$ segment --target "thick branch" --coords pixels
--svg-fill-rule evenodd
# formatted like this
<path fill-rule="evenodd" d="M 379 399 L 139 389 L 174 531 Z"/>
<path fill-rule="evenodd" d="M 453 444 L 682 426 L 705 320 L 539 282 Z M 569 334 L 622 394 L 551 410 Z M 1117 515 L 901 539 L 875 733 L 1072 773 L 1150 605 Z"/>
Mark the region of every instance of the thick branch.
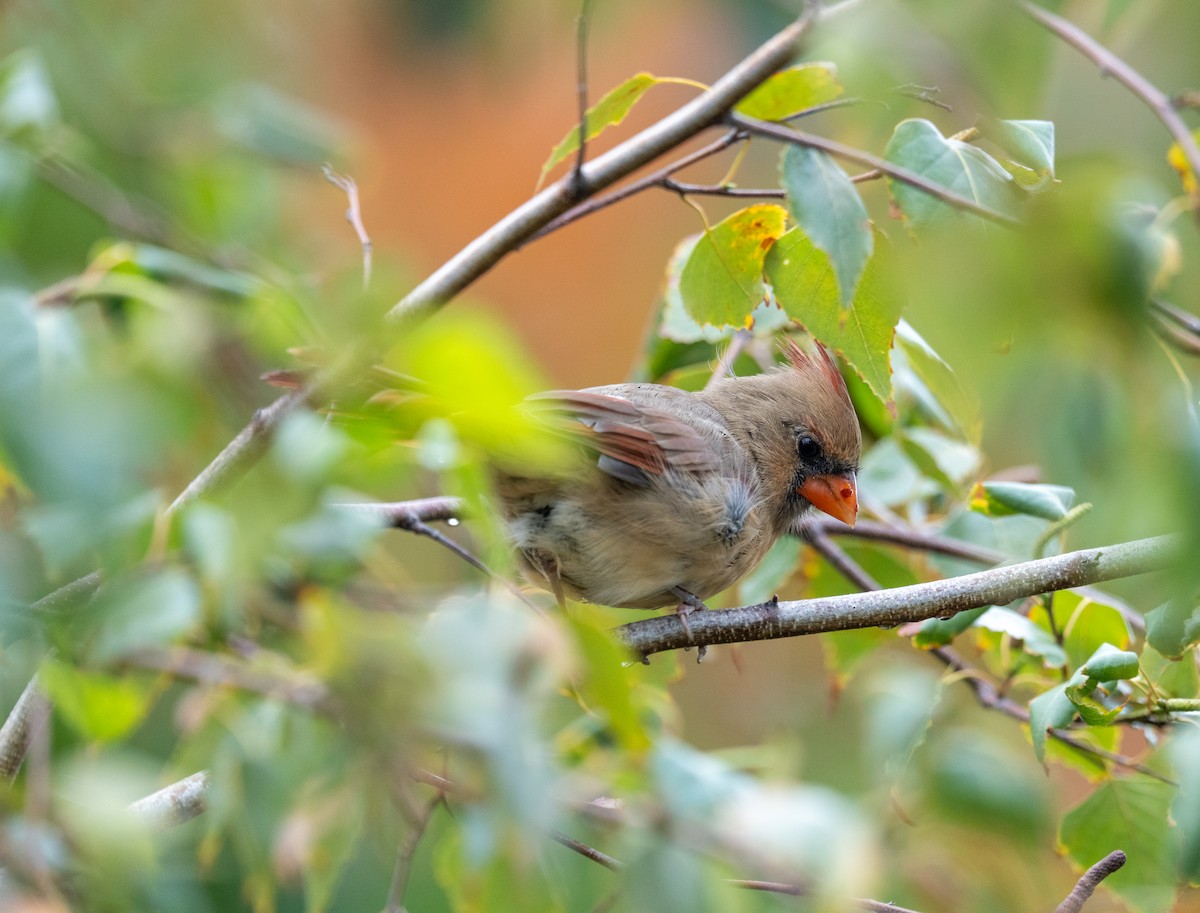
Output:
<path fill-rule="evenodd" d="M 788 64 L 796 55 L 801 40 L 815 19 L 817 4 L 809 0 L 802 15 L 722 76 L 710 88 L 669 115 L 569 175 L 527 201 L 466 246 L 408 294 L 388 313 L 391 320 L 417 320 L 440 308 L 535 233 L 578 203 L 580 186 L 590 193 L 608 187 L 721 120 L 733 106 L 775 71 Z"/>
<path fill-rule="evenodd" d="M 1200 148 L 1169 97 L 1127 63 L 1074 24 L 1032 3 L 1022 0 L 1019 4 L 1022 10 L 1041 25 L 1078 50 L 1098 67 L 1102 76 L 1112 76 L 1148 106 L 1180 146 L 1193 174 L 1200 176 Z"/>
<path fill-rule="evenodd" d="M 1022 597 L 1165 569 L 1174 560 L 1172 537 L 1157 537 L 1057 556 L 943 580 L 873 592 L 792 602 L 774 602 L 736 608 L 692 613 L 689 618 L 690 638 L 677 615 L 659 616 L 621 626 L 616 633 L 635 654 L 645 657 L 658 652 L 692 646 L 753 641 L 875 626 L 889 626 L 947 616 L 972 608 L 1008 604 Z"/>

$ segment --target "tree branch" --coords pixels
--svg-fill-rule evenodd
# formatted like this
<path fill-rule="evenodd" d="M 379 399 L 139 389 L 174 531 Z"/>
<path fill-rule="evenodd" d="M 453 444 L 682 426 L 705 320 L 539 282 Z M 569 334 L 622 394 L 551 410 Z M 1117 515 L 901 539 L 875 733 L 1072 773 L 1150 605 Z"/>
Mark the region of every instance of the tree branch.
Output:
<path fill-rule="evenodd" d="M 804 11 L 799 17 L 719 78 L 710 88 L 659 121 L 580 168 L 577 180 L 568 175 L 518 207 L 452 257 L 394 306 L 388 316 L 392 321 L 417 321 L 440 308 L 542 228 L 580 202 L 573 189 L 582 184 L 589 193 L 608 187 L 714 124 L 719 123 L 738 101 L 796 56 L 801 41 L 817 17 L 818 3 L 807 0 Z"/>
<path fill-rule="evenodd" d="M 832 155 L 875 170 L 924 192 L 952 206 L 1004 225 L 1016 225 L 1017 220 L 952 191 L 907 168 L 893 164 L 882 158 L 831 139 L 801 131 L 785 125 L 759 120 L 733 112 L 725 118 L 730 125 L 754 134 L 785 142 L 817 149 Z"/>
<path fill-rule="evenodd" d="M 1146 104 L 1179 144 L 1193 174 L 1200 178 L 1200 148 L 1169 97 L 1127 63 L 1074 24 L 1026 0 L 1019 0 L 1019 6 L 1026 14 L 1096 64 L 1102 76 L 1112 76 Z M 1194 192 L 1193 198 L 1200 200 Z"/>
<path fill-rule="evenodd" d="M 1056 913 L 1078 913 L 1102 881 L 1125 865 L 1127 858 L 1123 851 L 1115 850 L 1087 870 L 1064 900 L 1056 909 Z"/>
<path fill-rule="evenodd" d="M 695 612 L 689 618 L 690 635 L 676 615 L 663 615 L 617 627 L 616 634 L 635 654 L 645 658 L 657 652 L 691 646 L 753 641 L 875 626 L 889 626 L 956 614 L 960 611 L 992 605 L 1005 605 L 1023 597 L 1164 569 L 1174 561 L 1174 539 L 1165 536 L 1080 551 L 943 580 L 867 593 L 790 602 L 773 602 L 730 609 Z"/>
<path fill-rule="evenodd" d="M 49 702 L 39 689 L 36 674 L 26 686 L 0 730 L 0 778 L 11 781 L 16 777 L 27 752 L 33 732 L 46 723 L 49 712 Z"/>
<path fill-rule="evenodd" d="M 162 830 L 185 822 L 205 812 L 209 780 L 207 771 L 202 770 L 133 803 L 129 808 L 151 829 Z"/>

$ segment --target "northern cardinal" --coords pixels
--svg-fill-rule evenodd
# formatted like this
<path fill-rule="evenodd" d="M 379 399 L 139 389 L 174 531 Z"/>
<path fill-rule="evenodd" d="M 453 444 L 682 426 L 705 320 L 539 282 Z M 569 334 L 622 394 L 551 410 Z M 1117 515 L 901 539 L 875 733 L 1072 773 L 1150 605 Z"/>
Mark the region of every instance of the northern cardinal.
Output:
<path fill-rule="evenodd" d="M 774 542 L 813 506 L 853 526 L 857 511 L 856 475 L 861 451 L 860 427 L 843 380 L 828 352 L 818 346 L 810 355 L 788 338 L 784 345 L 788 363 L 760 375 L 723 378 L 699 393 L 653 384 L 619 384 L 574 391 L 556 391 L 531 397 L 531 405 L 544 409 L 582 445 L 585 457 L 577 470 L 555 478 L 529 477 L 511 468 L 497 472 L 497 490 L 510 534 L 532 582 L 555 593 L 598 604 L 623 607 L 656 608 L 676 604 L 687 626 L 686 612 L 703 606 L 703 600 L 733 585 L 756 566 Z"/>

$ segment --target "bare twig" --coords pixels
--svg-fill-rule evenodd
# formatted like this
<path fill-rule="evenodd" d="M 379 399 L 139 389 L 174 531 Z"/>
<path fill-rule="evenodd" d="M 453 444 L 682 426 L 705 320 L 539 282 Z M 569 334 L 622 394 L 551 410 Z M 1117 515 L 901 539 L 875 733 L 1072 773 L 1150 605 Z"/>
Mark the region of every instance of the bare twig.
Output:
<path fill-rule="evenodd" d="M 582 171 L 586 158 L 588 131 L 587 113 L 588 109 L 588 86 L 587 43 L 590 7 L 590 0 L 580 0 L 580 11 L 577 19 L 576 48 L 576 58 L 577 72 L 576 89 L 579 120 L 579 137 L 574 165 L 568 180 L 573 194 L 577 199 L 586 196 L 589 187 Z"/>
<path fill-rule="evenodd" d="M 1057 908 L 1055 913 L 1078 913 L 1102 881 L 1125 865 L 1127 858 L 1123 851 L 1115 850 L 1089 868 L 1083 875 L 1069 894 Z"/>
<path fill-rule="evenodd" d="M 816 19 L 818 3 L 807 0 L 803 14 L 719 78 L 710 88 L 659 121 L 583 166 L 581 174 L 589 193 L 606 188 L 723 119 L 730 109 L 768 76 L 795 58 L 800 42 Z M 518 207 L 452 257 L 402 299 L 389 313 L 391 320 L 416 321 L 440 308 L 519 246 L 578 202 L 569 176 L 545 189 Z"/>
<path fill-rule="evenodd" d="M 1159 537 L 1075 552 L 948 579 L 868 593 L 791 602 L 775 602 L 691 614 L 688 632 L 675 614 L 659 616 L 623 625 L 615 632 L 635 654 L 645 657 L 658 652 L 690 646 L 752 641 L 874 626 L 886 626 L 952 615 L 971 608 L 1006 604 L 1026 596 L 1165 569 L 1175 561 L 1175 539 Z"/>
<path fill-rule="evenodd" d="M 1200 148 L 1168 95 L 1163 92 L 1126 62 L 1074 24 L 1026 0 L 1019 0 L 1018 5 L 1029 16 L 1096 64 L 1102 76 L 1112 76 L 1148 106 L 1180 146 L 1193 174 L 1200 178 Z M 1193 199 L 1200 199 L 1197 194 L 1193 194 Z"/>
<path fill-rule="evenodd" d="M 805 132 L 780 124 L 754 119 L 733 111 L 725 118 L 730 125 L 742 130 L 781 141 L 817 149 L 839 158 L 845 159 L 878 171 L 895 180 L 903 182 L 936 198 L 949 205 L 1004 225 L 1018 224 L 1015 219 L 952 191 L 911 170 L 891 163 L 875 155 L 828 138 Z"/>
<path fill-rule="evenodd" d="M 1006 560 L 1006 556 L 999 552 L 980 546 L 903 526 L 860 519 L 852 529 L 838 520 L 823 515 L 805 520 L 799 531 L 801 535 L 847 536 L 886 542 L 908 548 L 935 553 L 988 565 L 998 564 Z"/>
<path fill-rule="evenodd" d="M 404 909 L 403 900 L 417 848 L 437 807 L 446 801 L 444 793 L 440 791 L 425 804 L 412 823 L 412 828 L 398 849 L 396 861 L 383 913 L 403 913 Z"/>
<path fill-rule="evenodd" d="M 810 545 L 830 563 L 841 575 L 845 577 L 856 586 L 865 591 L 876 591 L 881 589 L 880 584 L 856 562 L 851 559 L 846 553 L 827 536 L 823 535 L 814 535 L 809 538 Z"/>
<path fill-rule="evenodd" d="M 184 647 L 147 647 L 132 651 L 121 657 L 123 666 L 156 671 L 210 685 L 226 686 L 276 699 L 304 708 L 336 715 L 338 708 L 324 683 L 303 673 L 288 675 L 252 667 L 230 656 Z"/>
<path fill-rule="evenodd" d="M 609 869 L 615 871 L 621 868 L 621 862 L 597 849 L 581 842 L 557 830 L 552 830 L 550 835 L 555 841 L 580 855 Z"/>
<path fill-rule="evenodd" d="M 129 809 L 151 829 L 158 830 L 166 829 L 185 822 L 203 813 L 206 808 L 206 799 L 210 784 L 207 771 L 202 770 L 133 803 Z"/>
<path fill-rule="evenodd" d="M 461 518 L 464 506 L 460 498 L 449 497 L 433 497 L 399 502 L 359 502 L 343 504 L 339 506 L 379 515 L 387 519 L 390 526 L 407 530 L 413 522 L 456 521 Z"/>
<path fill-rule="evenodd" d="M 363 289 L 369 288 L 372 272 L 373 244 L 366 230 L 362 217 L 360 198 L 356 181 L 352 177 L 339 174 L 333 168 L 331 164 L 327 163 L 322 168 L 325 178 L 347 196 L 348 208 L 345 214 L 359 241 L 362 249 L 363 275 Z"/>

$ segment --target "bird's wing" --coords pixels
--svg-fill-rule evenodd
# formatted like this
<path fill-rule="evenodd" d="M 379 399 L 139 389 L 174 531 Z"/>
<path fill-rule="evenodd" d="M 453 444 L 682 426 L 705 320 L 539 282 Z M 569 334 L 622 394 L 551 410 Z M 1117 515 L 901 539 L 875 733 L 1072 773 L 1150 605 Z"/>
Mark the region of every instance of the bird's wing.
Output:
<path fill-rule="evenodd" d="M 562 429 L 581 439 L 586 446 L 600 454 L 599 467 L 609 474 L 627 481 L 644 484 L 647 480 L 643 474 L 661 475 L 668 470 L 702 473 L 720 469 L 719 456 L 712 445 L 692 426 L 662 409 L 615 395 L 584 390 L 580 391 L 552 391 L 531 396 L 529 405 L 545 409 L 561 421 Z"/>

